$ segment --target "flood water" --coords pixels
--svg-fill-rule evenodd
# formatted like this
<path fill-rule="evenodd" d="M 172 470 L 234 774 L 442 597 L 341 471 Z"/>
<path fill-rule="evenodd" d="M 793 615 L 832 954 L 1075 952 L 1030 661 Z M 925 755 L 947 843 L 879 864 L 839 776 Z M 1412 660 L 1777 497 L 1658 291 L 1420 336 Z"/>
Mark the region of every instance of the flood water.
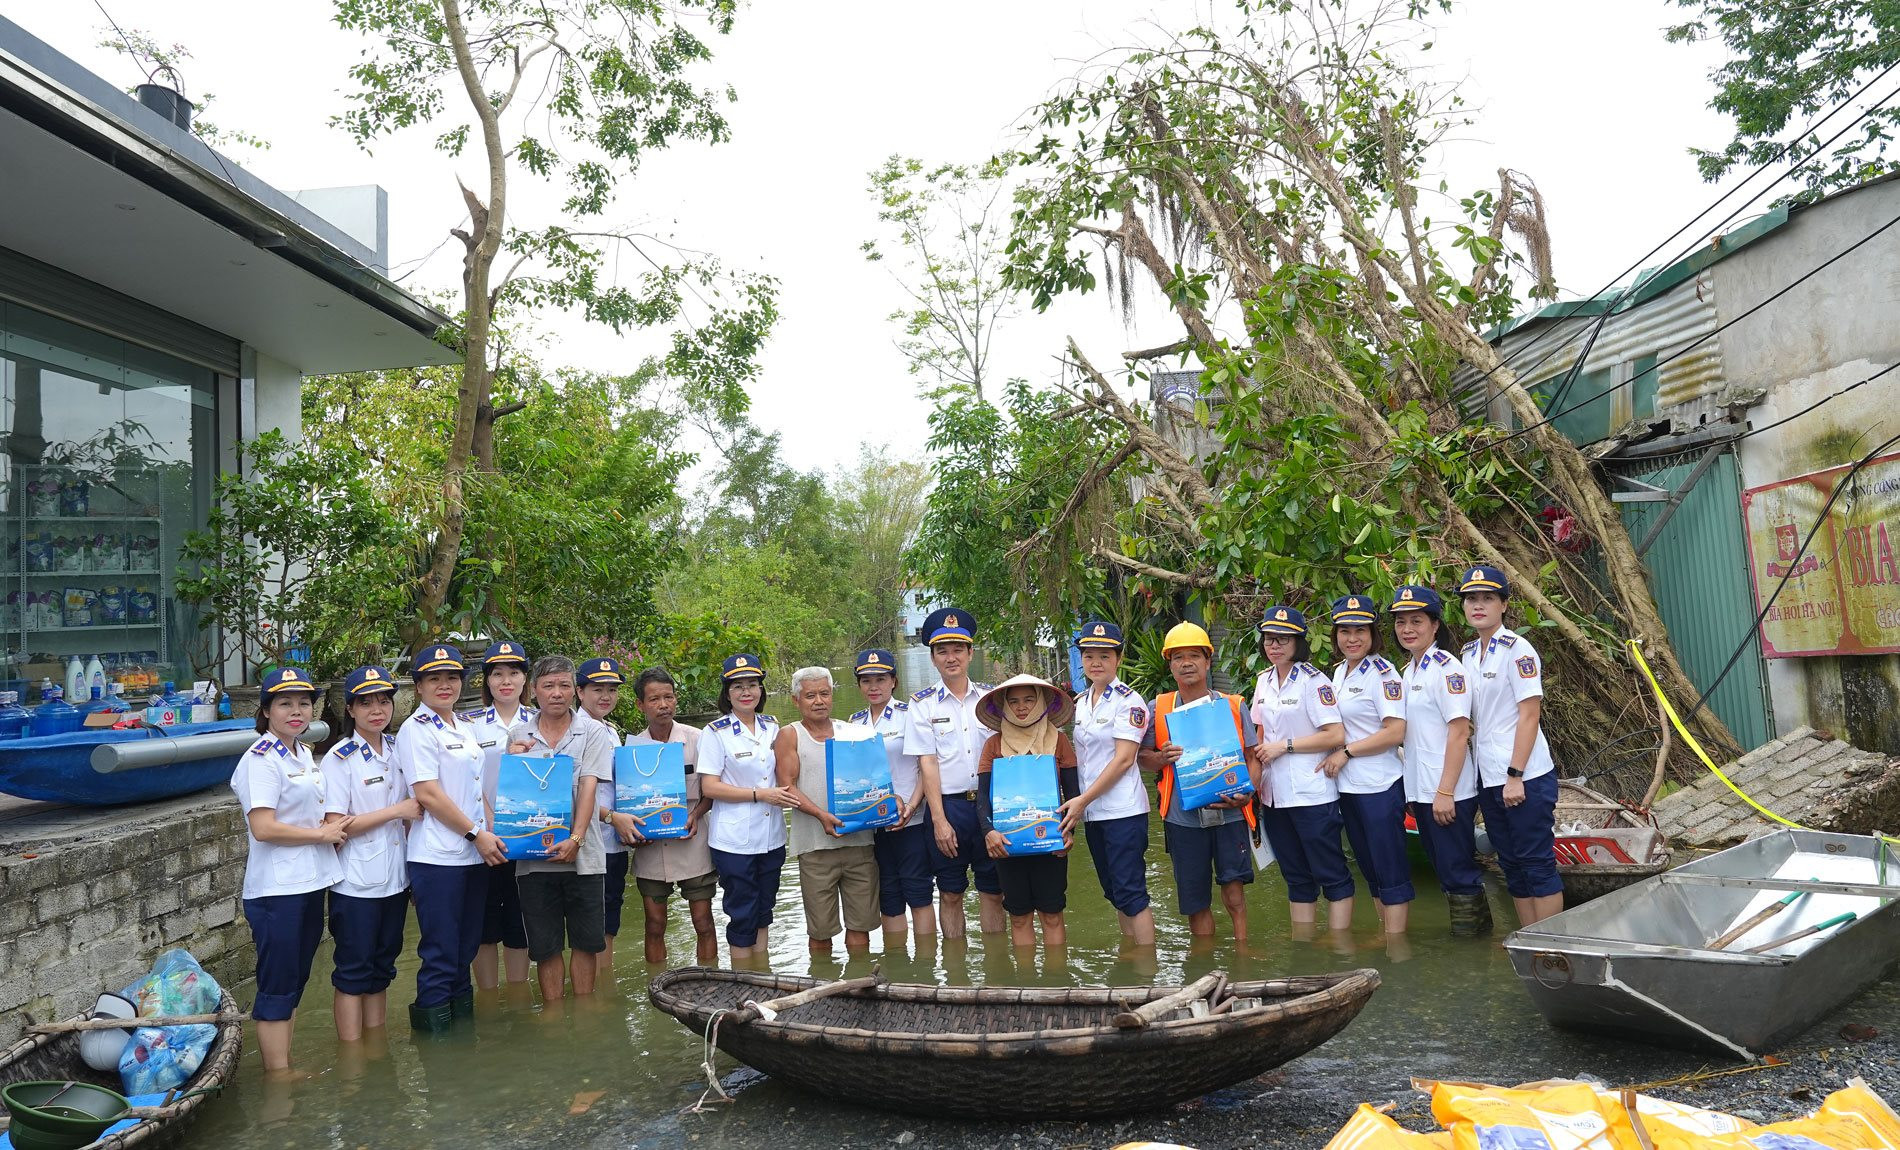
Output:
<path fill-rule="evenodd" d="M 835 1105 L 764 1080 L 719 1054 L 716 1073 L 739 1094 L 736 1103 L 686 1114 L 707 1087 L 701 1039 L 647 1004 L 638 894 L 632 891 L 613 974 L 596 996 L 547 1006 L 528 985 L 478 995 L 477 1017 L 448 1040 L 412 1040 L 405 1016 L 415 983 L 414 930 L 393 987 L 388 1038 L 340 1050 L 331 1021 L 327 940 L 299 1012 L 293 1057 L 306 1079 L 266 1082 L 249 1036 L 238 1081 L 193 1127 L 191 1144 L 234 1148 L 323 1147 L 755 1147 L 772 1142 L 788 1148 L 885 1143 L 913 1131 L 918 1144 L 1012 1145 L 1010 1126 L 985 1127 Z M 1385 980 L 1363 1014 L 1337 1038 L 1281 1070 L 1193 1105 L 1235 1108 L 1259 1101 L 1262 1145 L 1317 1145 L 1350 1115 L 1354 1103 L 1400 1097 L 1412 1076 L 1511 1082 L 1589 1072 L 1614 1083 L 1636 1083 L 1693 1071 L 1705 1062 L 1699 1056 L 1552 1031 L 1538 1017 L 1497 942 L 1514 920 L 1501 886 L 1491 893 L 1498 932 L 1487 939 L 1451 939 L 1443 898 L 1428 872 L 1419 874 L 1410 935 L 1387 942 L 1363 897 L 1348 935 L 1299 942 L 1289 937 L 1284 888 L 1273 869 L 1248 889 L 1253 941 L 1237 947 L 1222 916 L 1215 943 L 1194 947 L 1174 910 L 1172 883 L 1156 830 L 1147 868 L 1159 930 L 1158 946 L 1146 955 L 1125 949 L 1080 841 L 1071 859 L 1067 953 L 1013 952 L 1004 934 L 891 952 L 881 932 L 872 937 L 872 954 L 842 960 L 808 955 L 794 864 L 788 864 L 771 936 L 771 970 L 829 978 L 867 973 L 874 961 L 891 980 L 952 984 L 1065 986 L 1187 981 L 1216 968 L 1243 979 L 1374 966 Z M 1063 1127 L 1064 1147 L 1103 1146 L 1167 1132 L 1141 1118 Z M 1857 1006 L 1871 1021 L 1900 1023 L 1900 994 L 1889 979 Z M 669 951 L 678 965 L 691 962 L 693 935 L 677 902 L 669 924 Z M 1301 1109 L 1316 1116 L 1300 1137 L 1273 1137 L 1274 1114 Z M 862 703 L 840 698 L 842 715 Z"/>

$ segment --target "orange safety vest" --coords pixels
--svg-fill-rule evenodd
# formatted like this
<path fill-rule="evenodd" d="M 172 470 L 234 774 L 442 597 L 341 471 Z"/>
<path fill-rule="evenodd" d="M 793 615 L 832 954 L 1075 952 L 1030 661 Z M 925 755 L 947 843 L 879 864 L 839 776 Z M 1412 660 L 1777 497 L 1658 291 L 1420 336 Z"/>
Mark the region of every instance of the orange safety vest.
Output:
<path fill-rule="evenodd" d="M 1155 744 L 1157 748 L 1167 745 L 1169 741 L 1167 729 L 1167 717 L 1176 707 L 1179 692 L 1167 692 L 1156 697 L 1153 708 Z M 1164 819 L 1169 810 L 1173 796 L 1175 777 L 1172 763 L 1165 763 L 1159 773 L 1157 783 L 1159 807 Z M 1245 745 L 1245 723 L 1243 717 L 1243 701 L 1239 695 L 1220 693 L 1219 697 L 1227 701 L 1244 753 Z M 1243 810 L 1244 818 L 1251 829 L 1256 825 L 1255 804 L 1249 803 Z"/>

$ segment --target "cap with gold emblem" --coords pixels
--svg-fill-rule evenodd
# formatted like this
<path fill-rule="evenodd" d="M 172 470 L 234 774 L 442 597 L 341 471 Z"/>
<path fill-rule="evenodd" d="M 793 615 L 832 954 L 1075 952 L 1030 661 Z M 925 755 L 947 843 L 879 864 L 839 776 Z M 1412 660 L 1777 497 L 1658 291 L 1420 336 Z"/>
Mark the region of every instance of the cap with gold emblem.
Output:
<path fill-rule="evenodd" d="M 1121 630 L 1117 624 L 1106 621 L 1097 620 L 1084 623 L 1076 640 L 1076 645 L 1083 649 L 1097 648 L 1120 650 L 1123 646 L 1123 638 Z"/>
<path fill-rule="evenodd" d="M 723 662 L 722 679 L 729 683 L 740 679 L 749 678 L 764 679 L 764 671 L 761 660 L 757 656 L 746 653 L 739 653 L 728 658 Z"/>
<path fill-rule="evenodd" d="M 868 649 L 858 653 L 854 673 L 859 676 L 870 674 L 896 674 L 895 655 L 887 649 Z"/>
<path fill-rule="evenodd" d="M 1377 622 L 1377 609 L 1375 601 L 1369 596 L 1355 594 L 1338 598 L 1331 606 L 1331 622 L 1336 626 L 1370 626 Z"/>
<path fill-rule="evenodd" d="M 1279 635 L 1284 636 L 1301 636 L 1307 633 L 1306 619 L 1300 611 L 1289 606 L 1277 605 L 1268 609 L 1257 627 L 1258 632 L 1263 636 Z"/>
<path fill-rule="evenodd" d="M 1466 569 L 1458 587 L 1458 594 L 1463 595 L 1481 592 L 1491 592 L 1508 598 L 1509 594 L 1508 580 L 1502 571 L 1494 567 L 1478 565 Z"/>
<path fill-rule="evenodd" d="M 1421 585 L 1402 585 L 1395 589 L 1393 601 L 1388 609 L 1394 614 L 1406 612 L 1423 611 L 1433 618 L 1442 618 L 1443 598 L 1432 588 Z"/>
<path fill-rule="evenodd" d="M 481 662 L 484 667 L 493 667 L 503 665 L 520 665 L 525 667 L 529 662 L 525 647 L 519 642 L 508 640 L 501 640 L 490 645 L 483 654 Z"/>
<path fill-rule="evenodd" d="M 920 630 L 926 644 L 932 646 L 945 642 L 959 642 L 973 644 L 976 621 L 969 613 L 955 607 L 938 608 L 927 616 Z"/>
<path fill-rule="evenodd" d="M 466 673 L 466 668 L 459 650 L 451 646 L 432 646 L 423 649 L 415 658 L 412 673 L 417 676 L 433 672 L 450 671 L 458 673 Z"/>
<path fill-rule="evenodd" d="M 260 695 L 269 696 L 287 692 L 300 692 L 316 693 L 316 687 L 306 672 L 294 667 L 282 667 L 271 671 L 264 675 L 260 683 Z"/>
<path fill-rule="evenodd" d="M 354 698 L 381 693 L 395 693 L 396 683 L 388 671 L 380 666 L 368 665 L 356 668 L 347 675 L 344 682 L 345 697 Z"/>

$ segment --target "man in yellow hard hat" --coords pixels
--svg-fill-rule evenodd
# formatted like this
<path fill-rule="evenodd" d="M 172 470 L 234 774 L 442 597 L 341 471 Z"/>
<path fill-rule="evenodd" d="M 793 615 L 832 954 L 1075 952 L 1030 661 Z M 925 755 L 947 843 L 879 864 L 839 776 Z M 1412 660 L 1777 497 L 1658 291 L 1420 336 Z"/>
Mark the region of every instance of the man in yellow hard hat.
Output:
<path fill-rule="evenodd" d="M 1178 690 L 1158 695 L 1138 759 L 1140 766 L 1158 776 L 1159 804 L 1163 814 L 1165 847 L 1173 863 L 1179 911 L 1189 919 L 1191 936 L 1210 937 L 1216 932 L 1211 889 L 1218 883 L 1237 941 L 1247 938 L 1245 887 L 1255 879 L 1249 831 L 1254 819 L 1251 795 L 1236 796 L 1189 812 L 1175 801 L 1173 764 L 1185 750 L 1168 739 L 1168 718 L 1173 712 L 1197 706 L 1227 706 L 1244 749 L 1256 746 L 1260 736 L 1241 697 L 1212 691 L 1211 682 L 1214 643 L 1202 627 L 1187 621 L 1174 626 L 1164 638 L 1163 653 Z M 1260 779 L 1253 780 L 1257 792 Z"/>

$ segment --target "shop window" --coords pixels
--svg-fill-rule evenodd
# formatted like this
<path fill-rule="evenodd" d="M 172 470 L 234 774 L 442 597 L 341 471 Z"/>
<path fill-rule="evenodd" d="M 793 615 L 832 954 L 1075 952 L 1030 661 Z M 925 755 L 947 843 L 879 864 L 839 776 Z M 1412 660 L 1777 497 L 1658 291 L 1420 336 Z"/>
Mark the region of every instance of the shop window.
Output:
<path fill-rule="evenodd" d="M 30 699 L 44 678 L 62 684 L 71 659 L 98 659 L 135 700 L 155 682 L 193 680 L 193 650 L 199 639 L 195 617 L 174 600 L 174 575 L 183 535 L 204 523 L 217 463 L 214 372 L 15 304 L 0 303 L 0 580 L 0 639 L 5 648 L 1 678 L 25 685 Z"/>

